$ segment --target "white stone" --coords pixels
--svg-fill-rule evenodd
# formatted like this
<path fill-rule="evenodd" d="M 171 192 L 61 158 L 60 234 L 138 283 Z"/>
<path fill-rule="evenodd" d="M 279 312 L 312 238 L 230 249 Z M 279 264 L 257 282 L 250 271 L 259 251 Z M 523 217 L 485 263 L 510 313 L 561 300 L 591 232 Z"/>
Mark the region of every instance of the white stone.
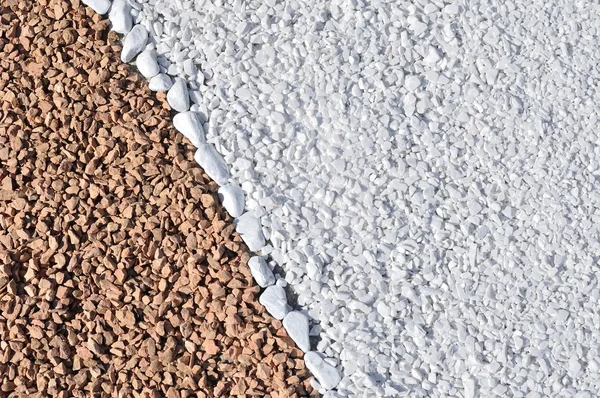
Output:
<path fill-rule="evenodd" d="M 111 6 L 111 1 L 109 0 L 82 0 L 84 4 L 85 4 L 90 7 L 97 13 L 102 15 L 106 14 L 109 10 Z"/>
<path fill-rule="evenodd" d="M 309 328 L 309 318 L 304 314 L 297 311 L 290 311 L 283 320 L 283 325 L 290 336 L 302 351 L 306 352 L 310 351 Z"/>
<path fill-rule="evenodd" d="M 163 73 L 159 73 L 159 74 L 150 79 L 148 85 L 151 91 L 166 91 L 170 89 L 173 85 L 171 77 Z"/>
<path fill-rule="evenodd" d="M 158 74 L 160 70 L 157 60 L 156 52 L 153 50 L 148 49 L 143 51 L 137 56 L 136 61 L 136 65 L 141 74 L 148 79 L 152 78 Z"/>
<path fill-rule="evenodd" d="M 197 149 L 194 156 L 195 161 L 202 167 L 205 173 L 219 185 L 223 185 L 227 183 L 230 176 L 229 169 L 223 158 L 216 150 L 212 144 L 200 144 Z"/>
<path fill-rule="evenodd" d="M 265 239 L 262 231 L 262 227 L 259 218 L 255 216 L 253 212 L 246 212 L 236 220 L 236 230 L 244 241 L 250 250 L 255 252 L 261 249 L 265 244 Z"/>
<path fill-rule="evenodd" d="M 218 195 L 224 207 L 227 211 L 232 217 L 236 218 L 242 215 L 244 210 L 245 204 L 245 197 L 244 193 L 242 189 L 239 185 L 234 183 L 231 183 L 221 186 L 218 191 Z"/>
<path fill-rule="evenodd" d="M 175 82 L 169 90 L 167 94 L 167 101 L 171 107 L 175 110 L 179 112 L 184 112 L 188 110 L 190 105 L 190 100 L 187 85 L 185 79 L 181 78 L 175 78 Z"/>
<path fill-rule="evenodd" d="M 191 141 L 194 146 L 198 147 L 206 142 L 203 126 L 203 124 L 206 120 L 205 116 L 201 112 L 193 111 L 187 111 L 176 114 L 173 118 L 173 123 L 175 128 L 187 138 Z"/>
<path fill-rule="evenodd" d="M 319 353 L 312 351 L 305 353 L 304 360 L 308 369 L 315 377 L 321 385 L 321 386 L 327 390 L 335 388 L 341 380 L 341 376 L 337 368 L 327 363 Z"/>
<path fill-rule="evenodd" d="M 280 320 L 284 318 L 288 313 L 291 309 L 287 302 L 287 299 L 285 291 L 282 287 L 275 285 L 266 288 L 259 298 L 259 301 L 273 317 Z"/>
<path fill-rule="evenodd" d="M 131 13 L 131 7 L 127 0 L 113 0 L 112 6 L 111 6 L 109 14 L 109 19 L 111 22 L 111 29 L 116 32 L 122 34 L 126 34 L 131 31 L 133 25 L 133 21 Z"/>
<path fill-rule="evenodd" d="M 408 91 L 414 91 L 419 87 L 421 83 L 420 79 L 416 76 L 412 75 L 413 76 L 408 76 L 405 81 L 404 86 Z"/>
<path fill-rule="evenodd" d="M 257 283 L 260 287 L 265 288 L 275 283 L 275 277 L 272 271 L 270 266 L 267 264 L 266 260 L 259 256 L 254 256 L 248 261 L 248 265 L 251 271 L 253 277 Z"/>
<path fill-rule="evenodd" d="M 136 24 L 131 30 L 125 37 L 123 41 L 123 46 L 121 54 L 121 60 L 124 62 L 129 62 L 133 60 L 137 54 L 138 54 L 145 48 L 148 38 L 148 32 L 144 26 L 140 24 Z"/>

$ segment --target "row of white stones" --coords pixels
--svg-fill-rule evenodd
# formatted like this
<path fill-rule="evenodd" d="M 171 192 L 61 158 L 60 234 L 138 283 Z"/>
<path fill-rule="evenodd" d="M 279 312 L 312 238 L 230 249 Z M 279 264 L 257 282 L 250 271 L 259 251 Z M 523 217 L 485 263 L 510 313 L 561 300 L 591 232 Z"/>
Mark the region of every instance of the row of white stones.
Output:
<path fill-rule="evenodd" d="M 144 26 L 139 24 L 134 25 L 130 6 L 127 0 L 84 0 L 82 1 L 100 15 L 109 14 L 112 30 L 124 35 L 121 61 L 128 63 L 134 61 L 140 73 L 149 80 L 149 88 L 154 91 L 167 91 L 167 102 L 177 113 L 173 119 L 174 128 L 182 134 L 197 148 L 194 157 L 197 163 L 204 169 L 205 173 L 219 185 L 218 195 L 224 207 L 235 220 L 236 230 L 251 251 L 266 254 L 264 249 L 266 244 L 259 218 L 251 211 L 244 212 L 245 204 L 244 192 L 237 182 L 231 180 L 229 168 L 224 159 L 213 146 L 206 142 L 204 127 L 207 116 L 198 111 L 197 105 L 190 104 L 190 94 L 185 79 L 179 78 L 172 79 L 169 75 L 160 72 L 156 51 L 147 48 L 148 40 L 148 32 Z M 264 257 L 256 255 L 250 259 L 248 265 L 257 284 L 264 289 L 258 300 L 274 318 L 283 320 L 283 326 L 300 349 L 305 352 L 304 359 L 307 367 L 319 382 L 313 386 L 331 390 L 341 381 L 341 374 L 335 366 L 335 361 L 324 357 L 321 353 L 310 351 L 309 328 L 309 319 L 303 312 L 293 311 L 288 303 L 285 289 L 287 282 L 281 278 L 277 279 Z"/>

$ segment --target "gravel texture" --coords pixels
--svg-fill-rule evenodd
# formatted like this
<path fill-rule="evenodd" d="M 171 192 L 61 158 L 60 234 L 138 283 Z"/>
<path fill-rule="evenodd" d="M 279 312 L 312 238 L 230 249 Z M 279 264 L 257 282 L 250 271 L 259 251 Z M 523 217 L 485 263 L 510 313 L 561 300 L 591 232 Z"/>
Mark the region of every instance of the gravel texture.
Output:
<path fill-rule="evenodd" d="M 600 249 L 600 138 L 598 134 L 600 62 L 600 2 L 560 0 L 371 0 L 248 0 L 204 1 L 132 0 L 134 21 L 149 30 L 148 48 L 157 51 L 160 72 L 187 80 L 192 110 L 206 114 L 205 137 L 226 162 L 231 179 L 243 188 L 246 212 L 235 227 L 250 248 L 269 255 L 268 263 L 282 269 L 300 308 L 312 318 L 311 335 L 320 338 L 310 349 L 326 356 L 307 354 L 307 364 L 329 397 L 598 397 L 600 360 L 598 253 Z M 281 318 L 287 312 L 280 289 L 270 286 L 260 299 Z M 331 366 L 342 372 L 341 380 Z"/>
<path fill-rule="evenodd" d="M 218 203 L 216 186 L 193 161 L 194 146 L 174 129 L 170 121 L 170 109 L 164 93 L 152 94 L 140 77 L 121 63 L 117 34 L 108 33 L 108 22 L 76 1 L 26 2 L 7 0 L 0 5 L 0 396 L 59 397 L 119 396 L 186 397 L 253 396 L 298 397 L 312 394 L 301 352 L 285 332 L 281 322 L 268 315 L 257 299 L 260 288 L 253 283 L 246 250 L 229 216 Z"/>

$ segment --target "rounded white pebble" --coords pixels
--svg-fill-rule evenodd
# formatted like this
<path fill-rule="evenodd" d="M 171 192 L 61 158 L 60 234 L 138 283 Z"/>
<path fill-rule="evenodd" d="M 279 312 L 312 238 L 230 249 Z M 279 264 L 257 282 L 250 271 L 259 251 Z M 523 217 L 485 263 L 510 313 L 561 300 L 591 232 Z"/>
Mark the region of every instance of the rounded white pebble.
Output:
<path fill-rule="evenodd" d="M 275 277 L 270 267 L 267 263 L 263 258 L 258 256 L 254 256 L 248 261 L 248 265 L 251 271 L 253 277 L 257 283 L 260 287 L 265 288 L 274 284 L 275 282 Z"/>
<path fill-rule="evenodd" d="M 304 357 L 305 363 L 308 369 L 315 377 L 321 385 L 321 386 L 327 390 L 335 388 L 341 380 L 340 372 L 337 369 L 326 362 L 318 352 L 311 351 L 306 353 Z"/>
<path fill-rule="evenodd" d="M 245 204 L 245 198 L 244 193 L 241 187 L 235 183 L 231 183 L 223 186 L 219 188 L 218 193 L 220 199 L 224 207 L 231 216 L 235 218 L 241 216 L 244 210 Z"/>
<path fill-rule="evenodd" d="M 148 79 L 149 79 L 157 75 L 160 71 L 158 63 L 156 54 L 154 50 L 148 50 L 141 51 L 136 60 L 136 65 L 141 74 Z"/>
<path fill-rule="evenodd" d="M 169 90 L 167 94 L 167 101 L 171 107 L 175 110 L 179 112 L 184 112 L 188 110 L 190 105 L 190 102 L 188 90 L 186 82 L 183 78 L 175 78 L 175 82 Z"/>
<path fill-rule="evenodd" d="M 275 285 L 266 288 L 259 298 L 259 301 L 274 318 L 281 320 L 286 316 L 291 309 L 287 302 L 287 299 L 285 291 L 282 287 Z"/>
<path fill-rule="evenodd" d="M 166 91 L 170 89 L 173 85 L 171 77 L 163 73 L 159 73 L 159 74 L 150 79 L 148 86 L 149 86 L 150 90 L 155 91 Z"/>
<path fill-rule="evenodd" d="M 194 157 L 195 161 L 203 168 L 206 174 L 218 184 L 222 185 L 226 184 L 230 176 L 228 167 L 223 158 L 211 144 L 201 144 L 196 151 Z"/>
<path fill-rule="evenodd" d="M 297 311 L 290 311 L 283 320 L 283 325 L 290 336 L 302 351 L 306 352 L 310 351 L 309 328 L 309 318 L 304 314 Z"/>
<path fill-rule="evenodd" d="M 194 146 L 198 147 L 206 142 L 203 126 L 203 124 L 206 120 L 205 116 L 201 112 L 191 111 L 187 111 L 176 114 L 173 118 L 173 123 L 175 128 L 187 138 L 191 141 Z"/>
<path fill-rule="evenodd" d="M 138 54 L 145 48 L 148 38 L 148 32 L 143 25 L 138 24 L 134 26 L 131 30 L 125 37 L 123 41 L 123 48 L 121 54 L 121 60 L 124 62 L 129 62 L 133 60 L 137 54 Z"/>
<path fill-rule="evenodd" d="M 85 4 L 90 7 L 97 13 L 102 15 L 106 14 L 109 10 L 111 6 L 111 1 L 109 0 L 82 0 L 84 4 Z"/>
<path fill-rule="evenodd" d="M 131 7 L 127 1 L 128 0 L 114 0 L 109 13 L 109 19 L 111 22 L 111 29 L 116 32 L 122 34 L 126 34 L 131 30 L 133 25 L 133 21 L 131 13 Z"/>
<path fill-rule="evenodd" d="M 236 230 L 244 241 L 250 250 L 255 252 L 261 249 L 265 244 L 265 240 L 259 218 L 255 216 L 253 212 L 246 212 L 236 220 Z"/>

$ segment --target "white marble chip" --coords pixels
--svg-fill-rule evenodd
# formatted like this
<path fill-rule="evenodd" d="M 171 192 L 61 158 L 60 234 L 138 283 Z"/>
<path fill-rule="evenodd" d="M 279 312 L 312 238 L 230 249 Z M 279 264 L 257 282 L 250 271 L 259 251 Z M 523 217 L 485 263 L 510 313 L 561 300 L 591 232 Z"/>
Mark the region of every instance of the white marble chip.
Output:
<path fill-rule="evenodd" d="M 320 354 L 313 351 L 305 353 L 304 360 L 308 369 L 315 377 L 323 388 L 327 390 L 335 388 L 341 380 L 340 372 L 333 366 L 326 362 Z"/>
<path fill-rule="evenodd" d="M 290 311 L 283 320 L 283 325 L 290 336 L 302 351 L 306 352 L 310 351 L 309 328 L 309 320 L 306 315 L 298 311 Z"/>
<path fill-rule="evenodd" d="M 281 320 L 287 315 L 290 310 L 290 306 L 288 305 L 285 290 L 281 287 L 277 285 L 273 285 L 266 288 L 260 296 L 259 301 L 274 318 Z"/>
<path fill-rule="evenodd" d="M 197 147 L 206 142 L 203 125 L 206 120 L 205 116 L 201 112 L 193 111 L 187 111 L 176 114 L 173 118 L 173 123 L 176 129 L 191 141 L 194 146 Z"/>
<path fill-rule="evenodd" d="M 197 149 L 194 156 L 195 161 L 202 167 L 205 173 L 219 185 L 223 185 L 227 183 L 230 176 L 228 167 L 223 158 L 211 144 L 200 144 Z"/>
<path fill-rule="evenodd" d="M 111 1 L 109 0 L 82 0 L 82 2 L 90 7 L 97 13 L 103 15 L 107 13 L 111 7 Z"/>
<path fill-rule="evenodd" d="M 250 250 L 255 252 L 258 251 L 264 247 L 266 243 L 259 217 L 258 219 L 254 213 L 250 211 L 243 214 L 236 221 L 236 230 L 239 234 Z"/>
<path fill-rule="evenodd" d="M 129 62 L 133 60 L 145 47 L 148 39 L 148 32 L 143 25 L 138 24 L 134 26 L 131 30 L 125 37 L 123 41 L 123 46 L 121 54 L 121 60 L 124 62 Z"/>
<path fill-rule="evenodd" d="M 150 90 L 155 91 L 167 91 L 173 86 L 173 82 L 171 78 L 166 74 L 160 73 L 149 80 L 149 86 Z"/>
<path fill-rule="evenodd" d="M 188 110 L 190 105 L 190 100 L 188 92 L 187 84 L 185 80 L 181 78 L 175 78 L 175 81 L 173 85 L 169 90 L 167 94 L 167 101 L 171 107 L 175 110 L 179 112 L 184 112 Z"/>
<path fill-rule="evenodd" d="M 136 65 L 141 74 L 146 78 L 149 79 L 155 76 L 159 73 L 160 69 L 157 60 L 157 56 L 154 50 L 146 49 L 139 54 L 136 59 Z"/>
<path fill-rule="evenodd" d="M 242 215 L 245 207 L 245 198 L 244 193 L 242 189 L 238 184 L 234 183 L 230 183 L 220 187 L 218 191 L 218 195 L 224 207 L 231 216 L 232 217 L 236 218 Z"/>
<path fill-rule="evenodd" d="M 258 256 L 254 256 L 248 261 L 248 265 L 251 271 L 253 277 L 257 283 L 260 287 L 265 288 L 272 285 L 276 282 L 275 277 L 271 268 L 267 263 L 264 258 Z"/>
<path fill-rule="evenodd" d="M 132 29 L 133 25 L 133 19 L 131 13 L 131 7 L 127 0 L 113 0 L 112 6 L 111 6 L 109 14 L 109 19 L 111 23 L 111 30 L 121 34 L 127 34 Z"/>

